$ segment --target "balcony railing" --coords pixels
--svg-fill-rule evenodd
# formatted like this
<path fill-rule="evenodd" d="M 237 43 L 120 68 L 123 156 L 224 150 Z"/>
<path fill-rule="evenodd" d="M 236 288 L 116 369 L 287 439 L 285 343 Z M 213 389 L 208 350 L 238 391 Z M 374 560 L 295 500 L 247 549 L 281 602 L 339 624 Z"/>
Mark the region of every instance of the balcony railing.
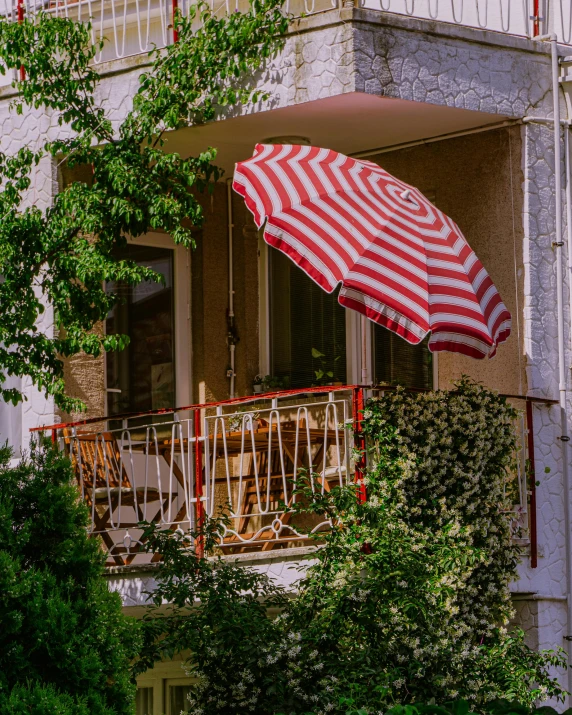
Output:
<path fill-rule="evenodd" d="M 219 545 L 224 553 L 267 551 L 307 544 L 311 534 L 329 529 L 329 522 L 306 515 L 297 515 L 288 510 L 299 498 L 300 481 L 305 475 L 312 489 L 324 492 L 360 478 L 364 467 L 363 456 L 354 461 L 361 448 L 361 415 L 365 398 L 392 388 L 365 389 L 353 386 L 334 386 L 272 393 L 167 411 L 86 420 L 35 429 L 51 435 L 52 439 L 71 460 L 79 488 L 91 514 L 90 532 L 101 538 L 108 554 L 108 566 L 159 561 L 161 555 L 146 553 L 143 542 L 141 522 L 152 522 L 162 528 L 195 529 L 205 516 L 227 515 L 219 533 Z M 510 515 L 516 534 L 529 540 L 533 566 L 536 559 L 536 538 L 533 409 L 536 398 L 509 397 L 520 410 L 517 429 L 521 440 L 517 471 L 509 485 L 514 508 Z"/>
<path fill-rule="evenodd" d="M 307 540 L 306 533 L 327 529 L 328 523 L 294 517 L 283 508 L 296 502 L 296 491 L 302 473 L 307 473 L 313 489 L 324 491 L 355 478 L 351 460 L 354 388 L 330 387 L 272 394 L 192 407 L 168 413 L 153 413 L 58 425 L 51 428 L 52 438 L 71 459 L 80 490 L 91 512 L 91 532 L 101 537 L 109 555 L 109 564 L 125 565 L 159 558 L 143 554 L 141 521 L 153 522 L 162 527 L 193 529 L 204 515 L 215 516 L 226 512 L 227 520 L 220 533 L 220 545 L 225 552 L 264 550 L 299 545 Z"/>
<path fill-rule="evenodd" d="M 41 10 L 59 17 L 67 17 L 78 22 L 91 22 L 91 37 L 95 45 L 105 38 L 104 50 L 98 50 L 95 61 L 100 62 L 149 52 L 154 46 L 163 47 L 173 41 L 172 23 L 174 7 L 186 16 L 195 0 L 0 0 L 0 14 L 14 22 L 18 21 L 20 6 L 25 17 L 32 17 Z M 358 6 L 391 14 L 426 19 L 525 37 L 551 32 L 555 32 L 563 44 L 572 43 L 572 3 L 568 0 L 354 0 Z M 308 15 L 348 5 L 346 0 L 285 0 L 284 11 L 294 16 Z M 214 12 L 220 14 L 243 10 L 248 6 L 247 0 L 208 0 Z"/>

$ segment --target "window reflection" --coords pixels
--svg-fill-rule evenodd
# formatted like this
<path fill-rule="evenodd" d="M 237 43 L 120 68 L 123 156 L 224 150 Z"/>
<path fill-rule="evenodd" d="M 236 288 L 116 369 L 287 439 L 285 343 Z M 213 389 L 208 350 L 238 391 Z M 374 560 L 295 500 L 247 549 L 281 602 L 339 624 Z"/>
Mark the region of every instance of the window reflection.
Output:
<path fill-rule="evenodd" d="M 329 295 L 286 256 L 277 250 L 269 249 L 270 270 L 271 352 L 271 369 L 274 377 L 282 378 L 284 387 L 308 387 L 316 383 L 316 371 L 332 372 L 333 376 L 323 382 L 346 382 L 346 311 L 338 302 L 339 288 Z M 313 349 L 321 353 L 323 357 L 313 357 Z"/>
<path fill-rule="evenodd" d="M 408 387 L 422 389 L 431 389 L 433 385 L 433 378 L 432 355 L 428 348 L 428 337 L 418 345 L 411 345 L 405 339 L 378 325 L 374 325 L 374 383 L 396 384 Z"/>
<path fill-rule="evenodd" d="M 146 246 L 129 245 L 118 256 L 151 268 L 164 277 L 164 284 L 147 281 L 133 287 L 123 282 L 109 284 L 108 289 L 118 294 L 120 301 L 109 314 L 106 323 L 107 334 L 117 333 L 130 335 L 130 342 L 125 350 L 107 354 L 108 415 L 129 412 L 138 412 L 173 407 L 175 402 L 174 335 L 173 250 Z"/>
<path fill-rule="evenodd" d="M 179 715 L 188 711 L 190 705 L 188 697 L 192 687 L 191 685 L 171 685 L 169 688 L 169 715 Z"/>

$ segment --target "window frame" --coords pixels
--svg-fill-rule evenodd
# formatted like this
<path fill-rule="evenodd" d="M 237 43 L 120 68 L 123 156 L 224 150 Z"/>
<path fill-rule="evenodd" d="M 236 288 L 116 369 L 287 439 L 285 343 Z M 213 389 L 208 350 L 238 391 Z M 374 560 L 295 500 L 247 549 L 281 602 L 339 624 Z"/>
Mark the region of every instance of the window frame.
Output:
<path fill-rule="evenodd" d="M 348 384 L 362 384 L 362 336 L 365 328 L 366 354 L 366 367 L 369 384 L 373 382 L 373 337 L 374 323 L 368 319 L 362 320 L 362 315 L 346 307 L 346 358 L 347 380 Z M 263 230 L 258 230 L 258 266 L 259 288 L 259 368 L 260 374 L 265 375 L 269 374 L 271 361 L 271 347 L 270 282 L 269 247 L 263 237 Z M 439 389 L 438 353 L 433 353 L 432 359 L 433 381 L 433 390 Z"/>
<path fill-rule="evenodd" d="M 158 233 L 149 233 L 135 239 L 128 236 L 127 240 L 129 244 L 173 250 L 173 304 L 174 318 L 173 322 L 174 338 L 175 384 L 175 403 L 172 407 L 188 405 L 192 403 L 192 394 L 191 325 L 191 260 L 190 249 L 175 244 L 169 235 Z M 106 394 L 105 409 L 107 414 L 107 362 L 105 362 L 105 390 Z"/>
<path fill-rule="evenodd" d="M 156 663 L 153 668 L 137 677 L 136 682 L 138 688 L 153 688 L 153 715 L 179 715 L 178 713 L 174 714 L 169 712 L 169 686 L 192 685 L 197 680 L 184 675 L 182 669 L 183 660 L 179 661 L 169 661 Z"/>

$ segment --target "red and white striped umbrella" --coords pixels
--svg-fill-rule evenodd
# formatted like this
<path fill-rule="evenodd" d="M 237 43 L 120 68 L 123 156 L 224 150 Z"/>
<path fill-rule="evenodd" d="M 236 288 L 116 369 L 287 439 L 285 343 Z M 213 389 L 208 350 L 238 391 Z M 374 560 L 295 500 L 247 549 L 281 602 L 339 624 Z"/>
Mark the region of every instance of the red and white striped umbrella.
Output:
<path fill-rule="evenodd" d="M 429 349 L 433 351 L 452 351 L 478 358 L 494 355 L 497 345 L 510 335 L 511 317 L 488 274 L 455 223 L 431 203 L 416 189 L 400 181 L 372 162 L 352 159 L 331 150 L 307 146 L 258 144 L 252 158 L 236 165 L 233 187 L 243 197 L 259 229 L 266 222 L 264 237 L 267 243 L 286 254 L 328 293 L 342 283 L 338 302 L 359 312 L 416 345 L 430 332 Z"/>

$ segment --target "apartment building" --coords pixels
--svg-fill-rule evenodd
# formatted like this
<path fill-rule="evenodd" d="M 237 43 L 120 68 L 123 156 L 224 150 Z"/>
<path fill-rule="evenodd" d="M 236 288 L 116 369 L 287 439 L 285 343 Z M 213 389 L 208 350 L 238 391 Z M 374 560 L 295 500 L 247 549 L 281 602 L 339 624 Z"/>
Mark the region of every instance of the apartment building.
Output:
<path fill-rule="evenodd" d="M 353 477 L 352 434 L 343 424 L 355 420 L 369 389 L 354 386 L 401 383 L 413 388 L 446 389 L 464 373 L 507 396 L 520 410 L 521 455 L 514 496 L 514 523 L 520 525 L 524 556 L 513 591 L 518 618 L 534 648 L 566 647 L 572 634 L 567 433 L 561 415 L 572 415 L 570 257 L 572 241 L 569 138 L 571 114 L 567 54 L 572 55 L 572 10 L 565 0 L 531 2 L 507 0 L 303 0 L 291 0 L 288 9 L 295 17 L 283 49 L 255 81 L 270 97 L 255 106 L 241 107 L 207 125 L 171 132 L 166 147 L 186 155 L 214 145 L 226 176 L 204 200 L 205 224 L 196 234 L 196 251 L 174 246 L 168 234 L 152 234 L 132 240 L 126 254 L 163 274 L 165 283 L 113 287 L 127 297 L 100 329 L 128 333 L 132 340 L 126 351 L 96 359 L 77 356 L 65 365 L 69 393 L 86 401 L 87 415 L 64 415 L 32 388 L 23 384 L 28 400 L 19 408 L 0 406 L 0 431 L 17 449 L 28 445 L 31 429 L 48 426 L 59 444 L 73 457 L 79 482 L 92 511 L 93 531 L 101 536 L 109 554 L 109 584 L 122 595 L 127 613 L 141 614 L 159 564 L 141 550 L 139 519 L 188 526 L 225 503 L 231 503 L 231 524 L 221 537 L 223 551 L 289 585 L 300 575 L 296 568 L 312 555 L 308 541 L 278 506 L 292 496 L 290 479 L 307 464 L 320 475 L 322 488 Z M 234 164 L 249 157 L 258 142 L 312 144 L 370 160 L 421 191 L 458 224 L 492 278 L 513 317 L 513 334 L 493 359 L 478 361 L 452 353 L 430 354 L 425 344 L 414 347 L 373 323 L 364 328 L 357 314 L 344 309 L 284 256 L 265 244 L 244 204 L 230 186 Z M 91 16 L 93 39 L 109 38 L 95 60 L 103 79 L 98 91 L 115 123 L 125 117 L 152 45 L 172 43 L 171 1 L 153 0 L 144 5 L 131 0 L 56 0 L 45 9 L 84 22 Z M 159 665 L 139 680 L 138 713 L 180 712 L 188 683 L 178 661 Z M 0 87 L 1 148 L 7 152 L 60 131 L 50 115 L 33 110 L 21 116 L 8 112 L 13 89 Z M 83 177 L 45 158 L 37 168 L 29 201 L 47 207 L 62 185 Z M 310 389 L 323 365 L 335 373 L 330 385 Z M 555 87 L 561 129 L 555 143 Z M 559 255 L 562 261 L 563 291 L 558 290 Z M 260 395 L 257 376 L 269 376 Z M 49 309 L 43 329 L 53 331 Z M 17 5 L 4 9 L 16 21 Z M 230 0 L 216 11 L 231 12 Z"/>

